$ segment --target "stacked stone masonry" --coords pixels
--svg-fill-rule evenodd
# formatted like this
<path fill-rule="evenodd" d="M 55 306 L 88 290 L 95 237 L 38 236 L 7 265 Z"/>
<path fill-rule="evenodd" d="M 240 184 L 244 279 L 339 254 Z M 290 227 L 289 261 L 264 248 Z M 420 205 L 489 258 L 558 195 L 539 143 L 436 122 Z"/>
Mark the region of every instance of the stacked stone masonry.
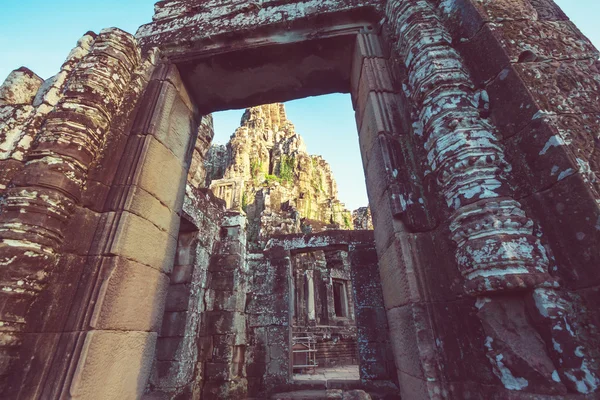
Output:
<path fill-rule="evenodd" d="M 134 36 L 114 28 L 83 35 L 55 77 L 45 80 L 26 68 L 15 69 L 0 88 L 0 397 L 12 399 L 259 398 L 295 389 L 291 367 L 295 266 L 302 257 L 312 260 L 306 276 L 329 271 L 321 266 L 344 259 L 338 278 L 350 281 L 362 388 L 376 396 L 382 386 L 407 399 L 591 399 L 599 396 L 600 254 L 599 118 L 600 76 L 597 51 L 552 0 L 348 0 L 234 1 L 165 0 L 156 3 L 154 19 Z M 304 231 L 294 218 L 275 218 L 243 207 L 243 197 L 218 200 L 208 189 L 219 176 L 233 193 L 244 193 L 251 165 L 238 174 L 230 173 L 235 146 L 254 125 L 269 122 L 273 136 L 288 124 L 277 103 L 332 92 L 351 93 L 374 231 Z M 248 114 L 229 147 L 210 147 L 213 134 L 210 112 L 248 107 Z M 263 141 L 245 138 L 270 162 L 261 173 L 282 178 Z M 293 228 L 266 230 L 261 238 L 252 223 L 258 217 L 278 229 L 283 222 Z M 320 318 L 330 317 L 328 296 L 319 294 Z M 368 210 L 357 211 L 356 228 L 368 228 Z M 285 136 L 299 156 L 298 138 L 288 127 Z M 294 192 L 295 210 L 308 213 Z M 262 204 L 278 202 L 264 195 L 255 197 Z"/>

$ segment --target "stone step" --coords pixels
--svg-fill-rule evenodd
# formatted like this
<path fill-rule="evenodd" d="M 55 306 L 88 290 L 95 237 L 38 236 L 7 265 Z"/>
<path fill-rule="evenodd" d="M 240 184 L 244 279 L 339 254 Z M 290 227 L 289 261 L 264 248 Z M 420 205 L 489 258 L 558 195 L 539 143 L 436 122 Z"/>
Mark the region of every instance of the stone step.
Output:
<path fill-rule="evenodd" d="M 330 389 L 326 390 L 301 390 L 271 395 L 271 400 L 331 400 L 335 399 L 342 400 L 372 400 L 371 396 L 362 390 L 343 391 L 339 389 Z"/>

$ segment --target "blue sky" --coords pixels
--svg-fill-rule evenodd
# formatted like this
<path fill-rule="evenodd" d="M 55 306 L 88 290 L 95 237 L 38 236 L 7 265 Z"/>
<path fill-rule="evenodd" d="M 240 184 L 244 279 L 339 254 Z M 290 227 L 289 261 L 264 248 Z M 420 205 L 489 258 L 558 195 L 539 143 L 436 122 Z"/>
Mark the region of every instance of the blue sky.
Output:
<path fill-rule="evenodd" d="M 116 26 L 134 34 L 140 25 L 151 21 L 155 0 L 107 0 L 97 1 L 65 0 L 4 0 L 0 14 L 0 81 L 4 79 L 10 71 L 21 66 L 26 66 L 44 78 L 54 75 L 78 39 L 87 31 L 98 31 L 105 27 Z M 309 153 L 320 154 L 331 164 L 339 187 L 340 198 L 351 210 L 367 203 L 353 111 L 349 96 L 337 94 L 293 101 L 286 104 L 288 117 L 296 126 L 296 131 L 304 137 Z M 600 29 L 597 24 L 600 17 L 600 0 L 555 0 L 578 26 L 596 45 L 600 48 Z M 224 143 L 239 124 L 242 110 L 218 113 L 215 117 L 217 141 Z"/>

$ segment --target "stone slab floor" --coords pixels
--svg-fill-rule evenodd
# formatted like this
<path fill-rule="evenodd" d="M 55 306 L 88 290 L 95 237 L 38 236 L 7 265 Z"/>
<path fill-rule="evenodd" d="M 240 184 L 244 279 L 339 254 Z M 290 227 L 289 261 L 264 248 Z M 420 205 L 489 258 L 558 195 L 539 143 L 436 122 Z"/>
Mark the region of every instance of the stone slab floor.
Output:
<path fill-rule="evenodd" d="M 328 368 L 315 368 L 314 373 L 304 374 L 293 374 L 293 380 L 298 381 L 318 381 L 341 380 L 350 380 L 354 381 L 360 379 L 359 366 L 357 365 L 347 365 Z"/>

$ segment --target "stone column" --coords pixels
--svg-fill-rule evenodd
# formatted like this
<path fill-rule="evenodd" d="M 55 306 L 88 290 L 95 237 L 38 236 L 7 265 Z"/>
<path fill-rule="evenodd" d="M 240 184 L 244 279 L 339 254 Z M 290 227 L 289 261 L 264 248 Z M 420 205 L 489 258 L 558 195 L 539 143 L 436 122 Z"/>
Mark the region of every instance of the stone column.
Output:
<path fill-rule="evenodd" d="M 313 270 L 307 270 L 305 274 L 306 278 L 307 286 L 307 307 L 308 321 L 314 323 L 316 318 L 315 305 L 315 292 L 313 276 Z"/>
<path fill-rule="evenodd" d="M 60 258 L 60 249 L 65 235 L 64 228 L 72 216 L 73 208 L 80 200 L 90 166 L 102 149 L 111 123 L 111 119 L 120 104 L 133 72 L 140 63 L 140 55 L 134 38 L 118 29 L 109 29 L 101 32 L 90 51 L 75 68 L 60 101 L 49 115 L 34 147 L 28 154 L 23 171 L 13 179 L 11 188 L 6 191 L 4 207 L 0 216 L 0 258 L 3 264 L 3 271 L 0 280 L 3 307 L 0 316 L 2 326 L 0 355 L 3 367 L 8 368 L 16 347 L 20 346 L 20 335 L 25 326 L 28 307 L 45 285 L 49 275 Z"/>
<path fill-rule="evenodd" d="M 545 348 L 549 343 L 544 343 L 528 320 L 524 306 L 524 299 L 520 295 L 506 296 L 516 290 L 543 293 L 549 304 L 547 308 L 537 307 L 545 317 L 563 301 L 554 289 L 560 285 L 549 273 L 551 261 L 532 220 L 515 194 L 509 182 L 512 170 L 493 124 L 486 116 L 489 110 L 488 93 L 476 90 L 464 60 L 452 45 L 452 40 L 431 3 L 420 0 L 393 0 L 388 2 L 386 12 L 394 37 L 394 48 L 407 69 L 405 88 L 413 107 L 416 119 L 413 130 L 420 138 L 427 155 L 428 164 L 450 211 L 450 231 L 456 246 L 456 259 L 464 281 L 465 293 L 477 298 L 478 315 L 488 336 L 484 344 L 494 373 L 508 390 L 552 394 L 564 393 L 564 387 L 555 366 L 563 377 L 572 380 L 568 375 L 584 375 L 585 385 L 569 385 L 571 390 L 583 393 L 593 391 L 597 378 L 585 368 L 590 363 L 581 341 L 570 337 L 567 342 L 578 344 L 581 351 L 580 371 L 576 374 Z M 504 334 L 505 329 L 516 333 L 512 337 Z"/>

